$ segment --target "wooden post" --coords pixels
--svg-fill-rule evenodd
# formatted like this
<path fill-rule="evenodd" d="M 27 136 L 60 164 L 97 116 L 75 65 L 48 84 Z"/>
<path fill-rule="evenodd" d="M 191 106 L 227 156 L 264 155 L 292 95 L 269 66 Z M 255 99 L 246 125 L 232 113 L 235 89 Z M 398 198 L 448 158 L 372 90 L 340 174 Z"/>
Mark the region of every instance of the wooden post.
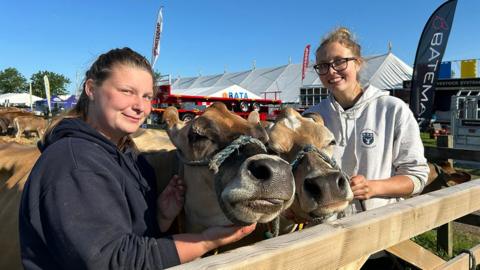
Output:
<path fill-rule="evenodd" d="M 452 222 L 449 222 L 437 228 L 437 249 L 440 248 L 444 250 L 450 257 L 453 256 L 453 227 Z M 453 135 L 442 135 L 437 137 L 437 147 L 444 147 L 453 148 Z M 452 158 L 447 160 L 453 168 L 453 162 Z"/>
<path fill-rule="evenodd" d="M 437 147 L 442 147 L 453 148 L 453 136 L 451 135 L 441 135 L 437 137 L 436 144 Z M 453 161 L 452 159 L 448 159 L 448 161 L 453 168 Z"/>
<path fill-rule="evenodd" d="M 449 222 L 437 228 L 437 249 L 439 248 L 443 249 L 451 258 L 453 255 L 453 226 L 452 222 Z"/>

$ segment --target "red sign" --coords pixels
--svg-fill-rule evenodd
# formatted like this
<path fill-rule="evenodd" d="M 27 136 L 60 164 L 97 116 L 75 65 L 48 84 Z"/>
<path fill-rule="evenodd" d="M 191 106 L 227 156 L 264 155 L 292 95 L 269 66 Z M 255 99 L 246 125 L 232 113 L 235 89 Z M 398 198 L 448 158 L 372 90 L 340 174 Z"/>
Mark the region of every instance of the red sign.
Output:
<path fill-rule="evenodd" d="M 308 68 L 309 60 L 310 44 L 309 44 L 305 47 L 304 52 L 303 62 L 302 71 L 302 81 L 303 81 L 305 77 L 305 73 Z"/>

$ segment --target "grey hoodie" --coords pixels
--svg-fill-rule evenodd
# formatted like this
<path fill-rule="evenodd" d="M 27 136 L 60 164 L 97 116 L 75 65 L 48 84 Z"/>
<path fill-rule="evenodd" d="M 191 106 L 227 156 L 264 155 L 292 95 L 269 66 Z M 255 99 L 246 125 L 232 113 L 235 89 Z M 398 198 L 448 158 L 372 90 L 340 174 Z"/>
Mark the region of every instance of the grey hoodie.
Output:
<path fill-rule="evenodd" d="M 352 108 L 344 110 L 331 95 L 320 103 L 308 109 L 305 113 L 318 112 L 324 119 L 326 125 L 333 133 L 337 142 L 334 151 L 334 157 L 339 163 L 342 169 L 349 175 L 364 175 L 366 179 L 385 179 L 395 175 L 406 175 L 411 179 L 414 185 L 413 195 L 421 192 L 427 180 L 429 169 L 424 154 L 424 150 L 417 123 L 407 104 L 397 98 L 390 96 L 388 92 L 380 90 L 373 86 L 368 86 L 361 97 Z M 380 198 L 376 197 L 364 201 L 364 206 L 366 210 L 380 207 L 399 200 L 401 198 Z M 361 208 L 357 200 L 348 212 L 357 213 Z"/>

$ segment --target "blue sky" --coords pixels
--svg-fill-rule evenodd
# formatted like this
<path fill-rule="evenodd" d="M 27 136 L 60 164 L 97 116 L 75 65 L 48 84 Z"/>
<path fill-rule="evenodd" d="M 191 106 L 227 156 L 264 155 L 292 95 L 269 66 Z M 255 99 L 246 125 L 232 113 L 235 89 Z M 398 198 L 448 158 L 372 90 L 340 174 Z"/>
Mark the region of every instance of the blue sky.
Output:
<path fill-rule="evenodd" d="M 355 33 L 365 55 L 380 54 L 387 52 L 388 42 L 392 42 L 394 54 L 412 66 L 421 31 L 429 16 L 444 0 L 404 0 L 394 1 L 376 0 L 362 1 L 354 0 L 334 1 L 304 0 L 207 0 L 197 1 L 175 0 L 100 0 L 62 0 L 42 1 L 0 1 L 0 70 L 14 66 L 28 79 L 35 71 L 46 70 L 63 74 L 72 81 L 68 88 L 72 93 L 80 83 L 86 70 L 98 55 L 112 48 L 128 46 L 150 59 L 153 40 L 154 25 L 159 6 L 164 6 L 164 25 L 161 42 L 161 54 L 154 68 L 161 73 L 184 77 L 222 73 L 225 69 L 230 72 L 249 70 L 254 60 L 257 68 L 278 66 L 287 64 L 290 57 L 293 63 L 301 63 L 305 44 L 311 44 L 312 48 L 310 59 L 321 38 L 336 26 L 347 26 Z M 444 60 L 451 60 L 480 58 L 480 36 L 478 32 L 478 17 L 480 13 L 480 0 L 459 0 L 451 33 Z"/>

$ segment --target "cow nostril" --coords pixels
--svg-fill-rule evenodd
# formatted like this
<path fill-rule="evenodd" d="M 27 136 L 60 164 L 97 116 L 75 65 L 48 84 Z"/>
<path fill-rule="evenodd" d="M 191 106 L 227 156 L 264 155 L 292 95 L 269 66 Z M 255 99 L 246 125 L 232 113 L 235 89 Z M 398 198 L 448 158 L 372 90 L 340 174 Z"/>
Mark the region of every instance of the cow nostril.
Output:
<path fill-rule="evenodd" d="M 318 198 L 319 200 L 321 195 L 321 191 L 320 187 L 316 184 L 314 179 L 305 179 L 304 184 L 304 189 L 314 198 L 318 200 Z"/>
<path fill-rule="evenodd" d="M 346 178 L 341 175 L 339 175 L 339 178 L 338 176 L 336 183 L 337 181 L 337 185 L 339 189 L 340 190 L 344 190 L 346 187 L 347 182 L 348 182 Z"/>
<path fill-rule="evenodd" d="M 248 169 L 255 178 L 265 181 L 270 179 L 272 175 L 271 171 L 268 167 L 263 164 L 256 162 L 252 162 L 248 165 Z"/>

